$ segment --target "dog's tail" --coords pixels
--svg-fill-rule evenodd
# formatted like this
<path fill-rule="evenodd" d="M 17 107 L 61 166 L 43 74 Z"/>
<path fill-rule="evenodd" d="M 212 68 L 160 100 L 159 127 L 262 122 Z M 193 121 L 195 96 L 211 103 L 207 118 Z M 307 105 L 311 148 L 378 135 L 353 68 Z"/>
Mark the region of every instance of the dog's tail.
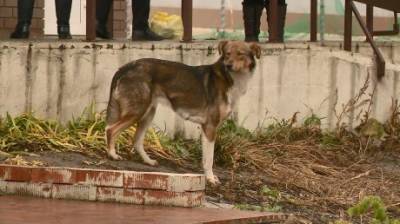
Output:
<path fill-rule="evenodd" d="M 117 86 L 118 82 L 122 77 L 128 73 L 128 71 L 134 69 L 135 65 L 136 65 L 135 61 L 128 63 L 118 69 L 118 70 L 114 75 L 112 79 L 110 90 L 109 100 L 107 108 L 107 112 L 106 119 L 107 124 L 112 124 L 119 120 L 120 110 L 119 105 L 117 101 L 113 96 L 113 94 Z"/>
<path fill-rule="evenodd" d="M 110 98 L 112 93 L 115 89 L 119 80 L 120 79 L 125 75 L 126 75 L 128 71 L 134 69 L 134 68 L 136 65 L 135 61 L 133 61 L 131 62 L 126 64 L 119 68 L 117 72 L 114 75 L 111 83 Z"/>

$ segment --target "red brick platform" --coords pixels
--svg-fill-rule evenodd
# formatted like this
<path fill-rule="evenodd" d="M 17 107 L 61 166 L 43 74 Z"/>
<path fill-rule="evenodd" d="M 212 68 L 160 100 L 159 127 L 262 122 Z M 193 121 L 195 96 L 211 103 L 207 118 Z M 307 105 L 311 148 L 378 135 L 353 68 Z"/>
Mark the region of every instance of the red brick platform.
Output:
<path fill-rule="evenodd" d="M 51 224 L 57 223 L 68 224 L 112 224 L 116 223 L 121 224 L 196 224 L 202 223 L 207 224 L 215 224 L 274 223 L 285 220 L 286 216 L 282 214 L 271 213 L 251 212 L 221 209 L 191 208 L 164 207 L 154 206 L 143 206 L 112 203 L 102 203 L 79 201 L 55 200 L 43 199 L 30 197 L 10 196 L 0 196 L 0 224 Z"/>
<path fill-rule="evenodd" d="M 69 199 L 95 201 L 109 201 L 145 205 L 158 205 L 188 207 L 196 207 L 201 205 L 204 197 L 205 179 L 203 175 L 195 174 L 178 174 L 126 171 L 83 169 L 56 167 L 27 167 L 4 165 L 0 165 L 0 192 L 7 194 L 24 195 L 48 198 L 63 199 Z"/>

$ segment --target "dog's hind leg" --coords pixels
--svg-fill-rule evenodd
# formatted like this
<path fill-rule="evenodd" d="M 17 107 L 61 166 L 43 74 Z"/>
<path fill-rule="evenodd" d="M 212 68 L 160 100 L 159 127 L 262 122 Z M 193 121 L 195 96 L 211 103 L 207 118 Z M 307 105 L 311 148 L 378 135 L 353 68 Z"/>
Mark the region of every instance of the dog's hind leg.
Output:
<path fill-rule="evenodd" d="M 214 125 L 210 124 L 206 124 L 202 125 L 202 127 L 203 132 L 201 137 L 202 147 L 202 162 L 204 171 L 207 181 L 208 181 L 213 184 L 219 184 L 219 181 L 217 177 L 213 173 L 213 166 L 214 150 L 216 135 L 216 128 Z"/>
<path fill-rule="evenodd" d="M 144 115 L 138 123 L 134 138 L 134 148 L 139 154 L 144 162 L 145 163 L 155 167 L 159 163 L 155 160 L 151 159 L 145 151 L 143 145 L 144 140 L 146 132 L 150 125 L 154 117 L 156 111 L 156 107 L 152 106 Z"/>
<path fill-rule="evenodd" d="M 107 151 L 108 155 L 113 159 L 117 160 L 121 160 L 123 158 L 116 153 L 115 146 L 115 141 L 119 133 L 130 126 L 134 121 L 135 120 L 133 116 L 127 115 L 118 120 L 118 121 L 111 125 L 107 125 L 106 130 Z"/>

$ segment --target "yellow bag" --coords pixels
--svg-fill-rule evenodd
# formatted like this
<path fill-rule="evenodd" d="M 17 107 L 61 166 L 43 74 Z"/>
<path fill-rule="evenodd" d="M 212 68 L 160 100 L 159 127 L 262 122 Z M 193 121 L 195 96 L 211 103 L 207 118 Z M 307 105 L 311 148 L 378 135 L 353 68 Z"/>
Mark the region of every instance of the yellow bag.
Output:
<path fill-rule="evenodd" d="M 161 36 L 168 39 L 179 39 L 182 37 L 183 33 L 183 26 L 181 17 L 177 15 L 171 15 L 165 12 L 157 12 L 153 14 L 153 15 L 150 22 L 151 29 L 156 33 Z"/>

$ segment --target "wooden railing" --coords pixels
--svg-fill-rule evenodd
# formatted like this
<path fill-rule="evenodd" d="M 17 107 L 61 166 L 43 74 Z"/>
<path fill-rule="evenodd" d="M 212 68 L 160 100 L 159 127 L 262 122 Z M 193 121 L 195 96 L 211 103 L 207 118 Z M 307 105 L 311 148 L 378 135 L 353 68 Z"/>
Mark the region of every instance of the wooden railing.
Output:
<path fill-rule="evenodd" d="M 373 39 L 373 35 L 367 27 L 366 23 L 363 21 L 361 16 L 358 10 L 355 5 L 353 0 L 346 0 L 345 5 L 345 26 L 344 37 L 345 35 L 344 42 L 344 48 L 347 52 L 352 50 L 351 42 L 352 44 L 352 14 L 353 12 L 360 25 L 364 33 L 374 52 L 376 59 L 376 66 L 378 79 L 380 79 L 384 76 L 385 72 L 385 60 L 381 53 L 379 49 L 376 45 Z"/>
<path fill-rule="evenodd" d="M 399 26 L 397 18 L 397 13 L 400 9 L 399 4 L 392 4 L 395 2 L 393 0 L 389 0 L 377 2 L 372 0 L 356 0 L 367 4 L 367 13 L 366 24 L 363 20 L 357 8 L 354 3 L 354 0 L 345 0 L 345 19 L 344 42 L 344 50 L 348 51 L 352 51 L 352 14 L 354 14 L 360 25 L 365 35 L 367 40 L 371 46 L 375 55 L 377 75 L 378 79 L 380 79 L 385 75 L 385 71 L 386 63 L 384 58 L 381 52 L 373 40 L 373 36 L 384 35 L 397 35 L 399 32 Z M 373 31 L 373 12 L 374 4 L 377 4 L 378 6 L 388 10 L 393 10 L 394 14 L 394 21 L 393 30 L 389 31 Z"/>
<path fill-rule="evenodd" d="M 383 77 L 385 72 L 385 61 L 379 49 L 376 45 L 373 39 L 373 36 L 382 35 L 394 35 L 399 34 L 399 26 L 396 14 L 400 12 L 400 4 L 396 1 L 400 1 L 400 0 L 354 0 L 367 4 L 367 16 L 366 23 L 363 21 L 358 10 L 355 5 L 353 0 L 345 0 L 344 45 L 344 50 L 351 51 L 352 47 L 352 14 L 354 14 L 360 25 L 365 35 L 373 50 L 376 57 L 378 79 L 379 78 Z M 375 6 L 394 11 L 394 20 L 393 30 L 385 31 L 373 31 L 373 7 Z M 193 0 L 181 0 L 181 13 L 184 30 L 182 41 L 187 42 L 192 42 L 192 34 Z M 95 26 L 96 20 L 96 0 L 87 0 L 86 17 L 87 15 L 86 32 L 86 39 L 89 41 L 95 40 L 96 36 Z M 271 11 L 270 31 L 269 42 L 279 42 L 278 31 L 278 20 L 280 19 L 278 13 L 278 0 L 269 0 Z M 318 0 L 310 0 L 310 41 L 313 42 L 317 41 L 317 28 L 318 12 L 317 8 L 318 4 Z M 112 21 L 108 25 L 112 27 Z"/>
<path fill-rule="evenodd" d="M 372 47 L 376 60 L 377 77 L 380 79 L 385 75 L 385 60 L 381 52 L 377 46 L 374 41 L 373 36 L 386 35 L 395 35 L 399 34 L 399 26 L 398 22 L 397 15 L 400 11 L 400 5 L 396 0 L 345 0 L 345 8 L 344 31 L 344 50 L 348 51 L 352 51 L 352 20 L 353 12 L 366 37 L 366 39 Z M 375 6 L 394 12 L 394 21 L 393 30 L 385 31 L 374 31 L 373 26 L 373 12 L 374 6 Z M 317 0 L 311 0 L 311 15 L 310 22 L 311 20 L 310 39 L 312 41 L 317 41 Z M 357 8 L 353 2 L 356 1 L 367 4 L 366 22 L 364 22 Z"/>

